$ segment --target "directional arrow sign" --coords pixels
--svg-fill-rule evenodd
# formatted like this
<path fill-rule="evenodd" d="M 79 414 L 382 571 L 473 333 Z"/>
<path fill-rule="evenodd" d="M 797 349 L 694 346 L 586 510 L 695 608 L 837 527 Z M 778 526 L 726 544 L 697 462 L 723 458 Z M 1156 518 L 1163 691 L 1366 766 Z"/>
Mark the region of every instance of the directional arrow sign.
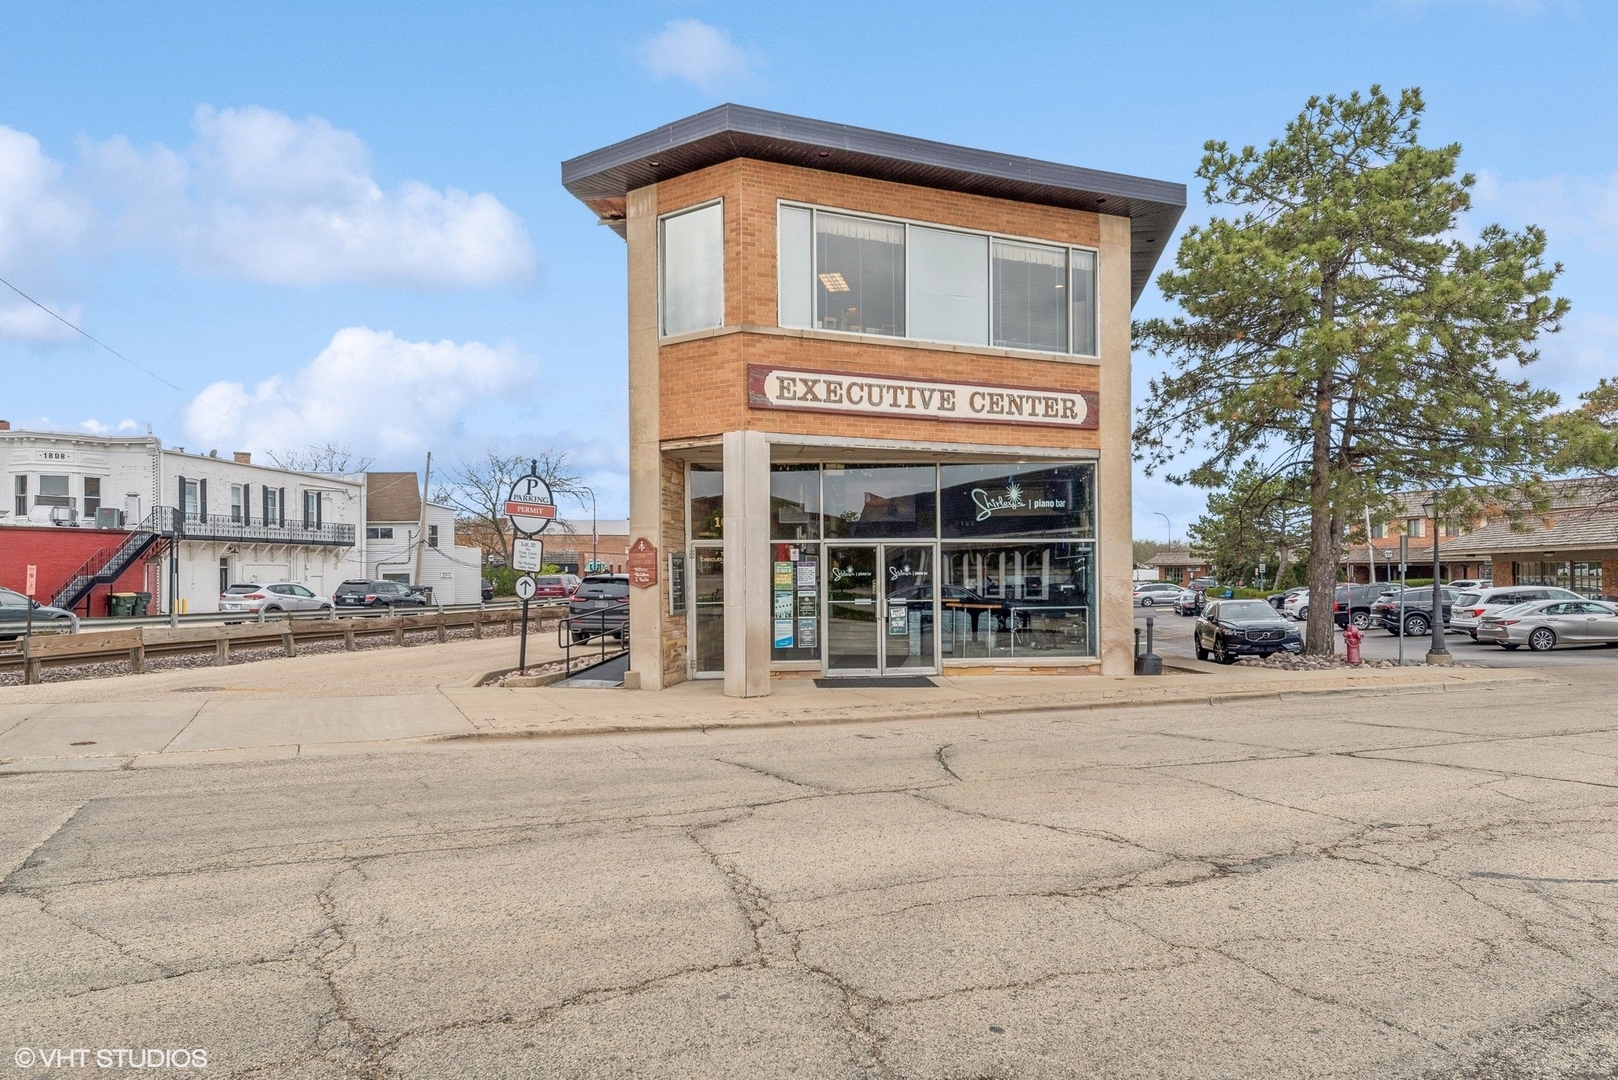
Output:
<path fill-rule="evenodd" d="M 556 509 L 551 489 L 546 481 L 536 473 L 531 473 L 515 480 L 505 502 L 504 509 L 515 530 L 522 535 L 531 536 L 543 532 L 556 517 Z"/>
<path fill-rule="evenodd" d="M 518 578 L 515 583 L 515 592 L 518 597 L 525 601 L 531 600 L 535 595 L 537 587 L 535 580 L 529 576 L 525 575 Z"/>

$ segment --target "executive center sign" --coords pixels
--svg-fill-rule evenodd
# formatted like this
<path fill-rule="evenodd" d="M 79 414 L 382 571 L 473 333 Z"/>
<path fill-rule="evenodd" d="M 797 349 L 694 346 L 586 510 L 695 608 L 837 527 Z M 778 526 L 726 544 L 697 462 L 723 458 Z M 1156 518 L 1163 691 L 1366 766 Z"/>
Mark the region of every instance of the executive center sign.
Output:
<path fill-rule="evenodd" d="M 916 419 L 1023 424 L 1081 429 L 1097 429 L 1098 394 L 1089 392 L 958 382 L 942 382 L 844 372 L 784 368 L 749 364 L 749 404 L 757 408 L 901 417 Z"/>

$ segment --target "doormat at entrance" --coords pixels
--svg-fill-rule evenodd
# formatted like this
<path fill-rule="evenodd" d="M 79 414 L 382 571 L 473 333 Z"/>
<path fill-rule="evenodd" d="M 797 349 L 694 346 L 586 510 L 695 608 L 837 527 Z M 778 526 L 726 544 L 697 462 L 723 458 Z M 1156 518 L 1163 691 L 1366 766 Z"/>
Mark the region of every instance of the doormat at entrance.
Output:
<path fill-rule="evenodd" d="M 879 677 L 819 678 L 813 681 L 818 688 L 846 688 L 850 689 L 867 688 L 908 688 L 937 687 L 932 680 L 924 676 L 885 676 Z"/>

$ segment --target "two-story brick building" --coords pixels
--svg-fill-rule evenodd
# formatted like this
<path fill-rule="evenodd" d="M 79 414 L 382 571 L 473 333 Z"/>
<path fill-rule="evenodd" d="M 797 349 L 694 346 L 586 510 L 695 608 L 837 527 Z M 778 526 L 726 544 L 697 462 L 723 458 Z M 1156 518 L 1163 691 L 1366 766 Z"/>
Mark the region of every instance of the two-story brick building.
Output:
<path fill-rule="evenodd" d="M 1018 671 L 1128 673 L 1132 668 L 1130 477 L 1130 311 L 1184 207 L 1183 186 L 726 105 L 563 163 L 563 184 L 628 242 L 630 534 L 657 551 L 658 587 L 631 590 L 631 685 L 653 690 L 688 678 L 723 677 L 728 695 L 766 695 L 772 673 L 859 676 Z"/>

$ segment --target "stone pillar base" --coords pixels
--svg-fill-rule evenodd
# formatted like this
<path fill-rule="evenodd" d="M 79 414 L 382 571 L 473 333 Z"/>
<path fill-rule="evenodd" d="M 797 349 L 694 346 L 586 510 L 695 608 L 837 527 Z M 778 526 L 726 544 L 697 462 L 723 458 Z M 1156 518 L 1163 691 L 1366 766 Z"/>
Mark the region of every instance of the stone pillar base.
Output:
<path fill-rule="evenodd" d="M 1446 652 L 1438 652 L 1428 651 L 1425 656 L 1425 663 L 1429 665 L 1440 666 L 1452 666 L 1454 662 L 1454 657 L 1452 653 Z"/>

